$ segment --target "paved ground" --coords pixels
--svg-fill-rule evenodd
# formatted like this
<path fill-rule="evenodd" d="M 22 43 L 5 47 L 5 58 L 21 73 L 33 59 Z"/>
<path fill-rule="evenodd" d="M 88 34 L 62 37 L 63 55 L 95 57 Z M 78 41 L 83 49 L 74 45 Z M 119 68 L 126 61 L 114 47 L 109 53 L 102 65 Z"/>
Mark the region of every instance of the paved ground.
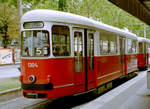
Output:
<path fill-rule="evenodd" d="M 20 65 L 8 65 L 4 66 L 0 66 L 0 79 L 3 78 L 16 77 L 18 77 L 20 74 L 20 70 L 19 72 L 18 67 L 20 67 Z"/>
<path fill-rule="evenodd" d="M 140 72 L 138 76 L 122 85 L 116 88 L 94 100 L 84 105 L 75 107 L 71 109 L 150 109 L 150 89 L 147 89 L 147 83 L 146 76 L 146 72 Z"/>
<path fill-rule="evenodd" d="M 4 102 L 0 102 L 0 109 L 33 109 L 29 107 L 33 107 L 31 105 L 37 104 L 37 103 L 45 101 L 46 100 L 34 99 L 28 99 L 23 97 L 19 97 L 15 99 L 14 99 Z"/>

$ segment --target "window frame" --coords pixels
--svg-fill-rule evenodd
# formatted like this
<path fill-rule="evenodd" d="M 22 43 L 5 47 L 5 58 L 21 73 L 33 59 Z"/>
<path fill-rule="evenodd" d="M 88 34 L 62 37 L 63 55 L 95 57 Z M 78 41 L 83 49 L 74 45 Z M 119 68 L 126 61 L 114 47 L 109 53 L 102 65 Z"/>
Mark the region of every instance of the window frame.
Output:
<path fill-rule="evenodd" d="M 53 23 L 51 26 L 51 31 L 50 29 L 51 33 L 51 55 L 54 57 L 68 57 L 72 56 L 72 48 L 71 46 L 72 44 L 71 45 L 72 41 L 71 37 L 72 37 L 71 33 L 72 33 L 70 25 L 58 23 Z M 58 56 L 55 56 L 53 52 L 53 31 L 52 30 L 53 26 L 61 26 L 68 27 L 69 33 L 69 45 L 68 43 L 69 47 L 69 55 L 67 56 L 62 55 Z"/>
<path fill-rule="evenodd" d="M 23 29 L 25 30 L 21 31 L 21 48 L 20 46 L 21 50 L 21 57 L 32 57 L 30 58 L 35 57 L 42 57 L 40 58 L 44 57 L 48 57 L 51 56 L 51 45 L 50 32 L 48 30 L 44 29 L 25 29 L 27 30 Z M 25 56 L 22 54 L 23 50 L 23 32 L 27 32 L 28 31 L 46 31 L 48 34 L 48 38 L 49 44 L 48 42 L 49 46 L 49 54 L 46 56 Z"/>
<path fill-rule="evenodd" d="M 137 52 L 137 48 L 138 44 L 137 46 L 137 40 L 135 39 L 129 38 L 125 39 L 127 40 L 127 53 L 130 54 L 136 54 Z M 132 43 L 129 43 L 129 39 L 131 42 Z M 135 51 L 133 51 L 134 48 Z M 134 43 L 134 47 L 133 45 Z M 130 47 L 130 48 L 129 49 L 129 47 Z M 130 50 L 130 51 L 129 52 L 129 50 Z"/>
<path fill-rule="evenodd" d="M 100 49 L 99 47 L 100 53 L 100 55 L 118 55 L 119 50 L 118 49 L 118 35 L 114 33 L 108 32 L 101 32 L 100 30 L 99 35 L 99 45 Z M 103 41 L 107 42 L 107 50 L 105 53 L 103 49 L 103 45 L 102 41 L 105 42 Z M 114 47 L 115 51 L 114 49 L 115 52 L 114 53 L 111 49 L 111 42 L 115 42 L 114 45 L 115 45 Z M 115 40 L 111 40 L 114 38 L 115 38 Z"/>
<path fill-rule="evenodd" d="M 87 51 L 87 55 L 89 58 L 89 71 L 93 71 L 94 69 L 94 63 L 95 49 L 95 38 L 96 34 L 95 36 L 95 30 L 87 30 L 87 39 L 88 43 L 87 41 L 88 47 L 87 45 L 88 48 L 87 49 L 88 53 Z M 89 37 L 91 35 L 92 35 L 93 41 L 92 54 L 90 57 L 90 53 L 89 55 L 91 48 L 91 47 L 89 43 L 90 42 Z M 91 62 L 91 63 L 90 64 L 90 62 Z"/>
<path fill-rule="evenodd" d="M 84 32 L 81 30 L 74 29 L 73 32 L 73 39 L 74 51 L 75 65 L 75 73 L 78 73 L 83 72 L 83 64 L 84 50 L 84 39 L 83 35 L 84 37 Z M 81 33 L 81 39 L 82 43 L 80 44 L 79 44 L 82 48 L 82 55 L 80 56 L 76 56 L 75 53 L 75 33 Z M 79 63 L 79 60 L 81 64 L 80 65 L 81 68 L 78 67 L 80 66 L 76 66 L 77 64 L 76 63 L 77 59 Z M 78 45 L 77 47 L 79 47 Z M 78 43 L 77 42 L 77 44 L 78 44 Z"/>

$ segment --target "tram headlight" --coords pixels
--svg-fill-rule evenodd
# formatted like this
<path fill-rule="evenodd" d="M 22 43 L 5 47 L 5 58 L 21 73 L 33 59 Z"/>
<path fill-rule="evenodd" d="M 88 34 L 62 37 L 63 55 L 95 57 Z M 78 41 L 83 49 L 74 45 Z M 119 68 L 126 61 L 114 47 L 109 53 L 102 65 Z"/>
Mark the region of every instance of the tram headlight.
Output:
<path fill-rule="evenodd" d="M 35 75 L 31 75 L 28 77 L 28 81 L 31 83 L 35 83 L 36 81 L 36 76 Z"/>

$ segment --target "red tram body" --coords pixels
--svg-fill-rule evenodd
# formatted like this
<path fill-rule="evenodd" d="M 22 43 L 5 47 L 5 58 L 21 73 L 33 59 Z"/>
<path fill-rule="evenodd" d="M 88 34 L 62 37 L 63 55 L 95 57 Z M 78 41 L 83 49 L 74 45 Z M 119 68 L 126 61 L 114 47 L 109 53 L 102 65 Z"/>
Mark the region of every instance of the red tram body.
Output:
<path fill-rule="evenodd" d="M 148 50 L 150 42 L 149 39 L 144 38 L 140 37 L 138 37 L 138 52 L 139 50 L 138 55 L 138 67 L 141 71 L 141 69 L 146 69 L 148 67 L 149 63 L 149 54 Z"/>
<path fill-rule="evenodd" d="M 91 90 L 98 90 L 101 86 L 110 82 L 116 79 L 124 76 L 137 70 L 137 36 L 134 34 L 93 20 L 80 16 L 68 13 L 61 12 L 57 11 L 47 10 L 33 10 L 23 15 L 21 22 L 22 23 L 21 28 L 21 56 L 21 69 L 22 73 L 20 79 L 22 86 L 23 91 L 23 95 L 28 98 L 55 98 L 87 92 Z"/>

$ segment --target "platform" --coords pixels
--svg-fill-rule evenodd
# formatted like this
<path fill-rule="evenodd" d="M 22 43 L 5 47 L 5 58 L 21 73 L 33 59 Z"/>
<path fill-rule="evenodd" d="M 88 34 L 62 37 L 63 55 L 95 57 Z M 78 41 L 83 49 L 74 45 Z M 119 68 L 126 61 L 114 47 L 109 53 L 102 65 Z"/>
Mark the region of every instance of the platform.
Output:
<path fill-rule="evenodd" d="M 80 108 L 81 109 L 150 109 L 150 89 L 147 89 L 147 72 L 145 71 L 141 72 L 139 72 L 137 76 L 127 82 L 112 90 L 103 95 L 92 101 L 84 105 L 80 106 Z M 79 107 L 77 106 L 72 109 L 78 109 Z"/>

